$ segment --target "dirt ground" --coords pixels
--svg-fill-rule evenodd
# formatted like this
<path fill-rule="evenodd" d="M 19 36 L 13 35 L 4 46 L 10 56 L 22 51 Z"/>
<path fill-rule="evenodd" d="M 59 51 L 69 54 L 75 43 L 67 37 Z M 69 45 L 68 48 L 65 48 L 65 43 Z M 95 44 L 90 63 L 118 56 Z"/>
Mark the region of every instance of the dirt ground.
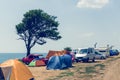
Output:
<path fill-rule="evenodd" d="M 39 67 L 29 67 L 29 68 L 36 80 L 120 80 L 120 75 L 119 77 L 120 71 L 120 55 L 116 56 L 114 56 L 110 57 L 105 60 L 96 60 L 93 64 L 92 62 L 86 63 L 78 62 L 80 63 L 73 63 L 73 67 L 68 69 L 62 70 L 46 70 L 46 67 L 45 66 Z"/>

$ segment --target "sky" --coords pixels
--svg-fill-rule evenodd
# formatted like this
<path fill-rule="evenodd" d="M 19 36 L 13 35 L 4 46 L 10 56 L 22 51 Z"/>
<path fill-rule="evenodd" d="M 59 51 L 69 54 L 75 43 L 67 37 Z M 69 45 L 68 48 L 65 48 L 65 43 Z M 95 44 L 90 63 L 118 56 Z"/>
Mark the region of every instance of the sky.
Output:
<path fill-rule="evenodd" d="M 58 28 L 59 33 L 62 37 L 60 40 L 56 41 L 51 40 L 47 40 L 47 43 L 43 45 L 36 45 L 32 48 L 31 53 L 38 52 L 42 53 L 43 52 L 47 52 L 50 50 L 62 50 L 66 47 L 70 47 L 73 49 L 78 48 L 89 47 L 93 47 L 95 43 L 97 43 L 97 47 L 106 47 L 107 45 L 114 46 L 113 48 L 120 49 L 120 9 L 120 0 L 0 0 L 0 53 L 7 53 L 11 52 L 16 53 L 24 53 L 26 52 L 26 48 L 24 43 L 22 40 L 18 40 L 19 36 L 16 33 L 16 31 L 15 26 L 21 22 L 23 18 L 23 14 L 24 14 L 30 10 L 37 9 L 42 9 L 42 10 L 50 15 L 57 16 L 57 20 L 60 24 Z"/>

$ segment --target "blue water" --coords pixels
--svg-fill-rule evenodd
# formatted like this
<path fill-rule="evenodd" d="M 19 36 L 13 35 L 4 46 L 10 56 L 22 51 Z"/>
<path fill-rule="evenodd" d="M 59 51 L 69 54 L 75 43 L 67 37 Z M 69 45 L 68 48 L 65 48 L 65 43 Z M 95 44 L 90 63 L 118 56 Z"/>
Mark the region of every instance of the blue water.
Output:
<path fill-rule="evenodd" d="M 12 59 L 21 59 L 27 55 L 24 53 L 0 53 L 0 63 L 1 63 L 7 60 Z M 47 53 L 43 53 L 43 57 L 45 57 Z"/>

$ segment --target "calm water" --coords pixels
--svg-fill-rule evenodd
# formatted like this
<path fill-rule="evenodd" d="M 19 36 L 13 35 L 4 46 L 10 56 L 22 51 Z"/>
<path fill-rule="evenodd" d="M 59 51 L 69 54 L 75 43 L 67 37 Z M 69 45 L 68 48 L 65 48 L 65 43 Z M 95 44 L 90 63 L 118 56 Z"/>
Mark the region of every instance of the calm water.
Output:
<path fill-rule="evenodd" d="M 0 63 L 1 63 L 7 60 L 12 59 L 23 59 L 21 58 L 25 57 L 26 54 L 24 53 L 0 53 Z M 45 57 L 47 53 L 43 53 L 43 57 Z"/>

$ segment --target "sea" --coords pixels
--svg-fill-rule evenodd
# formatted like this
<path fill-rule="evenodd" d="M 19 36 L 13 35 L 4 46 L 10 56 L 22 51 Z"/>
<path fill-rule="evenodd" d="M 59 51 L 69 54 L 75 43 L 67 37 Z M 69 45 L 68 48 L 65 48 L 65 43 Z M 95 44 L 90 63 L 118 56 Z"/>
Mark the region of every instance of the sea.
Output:
<path fill-rule="evenodd" d="M 1 63 L 8 60 L 13 59 L 21 59 L 27 55 L 24 53 L 0 53 L 0 63 Z M 46 57 L 47 53 L 36 53 L 38 54 L 42 54 L 43 56 L 41 57 Z"/>

